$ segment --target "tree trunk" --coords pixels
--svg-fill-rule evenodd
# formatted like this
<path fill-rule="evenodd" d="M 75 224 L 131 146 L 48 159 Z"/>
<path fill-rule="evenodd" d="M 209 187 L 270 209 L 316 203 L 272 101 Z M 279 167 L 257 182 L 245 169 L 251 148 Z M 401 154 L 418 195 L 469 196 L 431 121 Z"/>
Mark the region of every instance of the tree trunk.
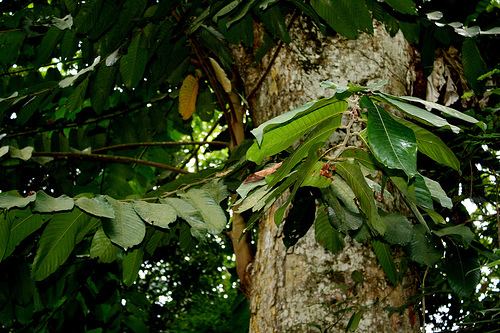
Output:
<path fill-rule="evenodd" d="M 250 332 L 257 333 L 282 332 L 343 332 L 354 312 L 363 315 L 358 327 L 358 332 L 419 332 L 419 324 L 412 307 L 405 306 L 406 300 L 417 290 L 415 276 L 407 276 L 401 285 L 394 287 L 389 284 L 370 247 L 346 238 L 346 246 L 340 254 L 334 256 L 316 243 L 313 228 L 294 246 L 286 251 L 282 239 L 282 226 L 277 227 L 273 220 L 274 212 L 273 208 L 259 224 L 257 251 L 252 270 L 251 311 Z M 282 46 L 275 58 L 272 50 L 259 65 L 254 65 L 243 50 L 235 51 L 240 58 L 239 69 L 248 93 L 253 90 L 260 77 L 269 69 L 261 86 L 256 89 L 250 100 L 255 126 L 273 117 L 313 99 L 331 95 L 332 93 L 319 86 L 322 81 L 329 80 L 334 82 L 366 84 L 384 79 L 390 80 L 384 89 L 395 94 L 410 94 L 413 74 L 413 51 L 400 33 L 391 38 L 382 26 L 376 24 L 374 35 L 362 35 L 358 40 L 349 40 L 339 37 L 324 37 L 306 19 L 298 19 L 291 27 L 292 44 Z M 356 283 L 353 279 L 353 272 L 360 272 L 364 278 L 363 283 Z"/>

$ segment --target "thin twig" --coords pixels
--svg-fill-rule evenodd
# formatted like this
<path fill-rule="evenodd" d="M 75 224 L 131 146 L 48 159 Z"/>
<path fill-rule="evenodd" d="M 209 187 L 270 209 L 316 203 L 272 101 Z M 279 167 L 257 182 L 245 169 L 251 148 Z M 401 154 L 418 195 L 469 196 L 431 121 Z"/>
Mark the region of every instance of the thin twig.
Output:
<path fill-rule="evenodd" d="M 186 159 L 181 163 L 180 168 L 184 168 L 191 159 L 197 154 L 200 147 L 200 145 L 198 145 Z M 219 120 L 217 120 L 201 142 L 203 142 L 207 141 L 208 138 L 213 132 L 217 127 L 219 124 Z"/>
<path fill-rule="evenodd" d="M 229 144 L 223 141 L 183 141 L 179 142 L 173 141 L 161 141 L 157 142 L 144 142 L 130 143 L 120 144 L 94 149 L 91 151 L 94 153 L 98 153 L 111 150 L 122 150 L 135 148 L 139 147 L 143 147 L 160 146 L 164 147 L 181 146 L 190 146 L 190 145 L 194 146 L 207 145 L 227 147 Z"/>
<path fill-rule="evenodd" d="M 100 154 L 91 154 L 72 152 L 33 152 L 31 156 L 38 157 L 51 157 L 57 159 L 75 159 L 92 160 L 96 160 L 113 163 L 130 164 L 134 163 L 153 167 L 161 169 L 168 170 L 173 172 L 185 174 L 190 173 L 186 170 L 174 167 L 170 165 L 165 164 L 151 161 L 147 161 L 129 157 L 119 156 Z"/>

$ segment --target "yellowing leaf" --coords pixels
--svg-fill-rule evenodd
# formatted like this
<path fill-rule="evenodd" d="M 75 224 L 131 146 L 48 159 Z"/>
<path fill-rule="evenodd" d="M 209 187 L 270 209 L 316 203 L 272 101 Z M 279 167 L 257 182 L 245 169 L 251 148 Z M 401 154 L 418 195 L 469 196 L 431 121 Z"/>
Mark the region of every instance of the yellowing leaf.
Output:
<path fill-rule="evenodd" d="M 198 93 L 199 84 L 198 83 L 198 79 L 192 75 L 188 75 L 184 80 L 179 92 L 179 112 L 184 120 L 186 120 L 190 118 L 194 112 L 196 107 L 196 101 Z"/>
<path fill-rule="evenodd" d="M 214 70 L 216 75 L 217 79 L 223 88 L 226 93 L 227 93 L 231 92 L 232 88 L 231 82 L 228 78 L 223 68 L 218 64 L 216 60 L 210 57 L 209 59 Z"/>

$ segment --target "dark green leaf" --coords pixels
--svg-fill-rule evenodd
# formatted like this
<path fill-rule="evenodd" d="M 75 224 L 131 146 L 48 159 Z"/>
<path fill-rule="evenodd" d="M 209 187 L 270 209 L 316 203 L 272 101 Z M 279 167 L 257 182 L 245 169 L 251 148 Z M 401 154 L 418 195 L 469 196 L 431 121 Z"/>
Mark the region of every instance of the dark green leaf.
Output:
<path fill-rule="evenodd" d="M 124 257 L 122 263 L 122 279 L 125 285 L 130 286 L 133 284 L 137 277 L 143 260 L 143 251 L 140 247 L 127 253 Z"/>
<path fill-rule="evenodd" d="M 204 89 L 199 94 L 196 101 L 196 112 L 200 118 L 204 121 L 210 121 L 213 116 L 215 108 L 215 103 L 213 97 L 213 93 L 208 89 Z"/>
<path fill-rule="evenodd" d="M 290 43 L 291 41 L 285 21 L 285 19 L 278 5 L 274 5 L 263 11 L 257 11 L 258 14 L 264 26 L 273 37 L 281 39 L 284 43 Z"/>
<path fill-rule="evenodd" d="M 482 85 L 478 81 L 478 77 L 487 72 L 487 67 L 485 63 L 473 38 L 466 38 L 463 43 L 462 48 L 462 62 L 463 66 L 464 74 L 468 82 L 475 91 L 479 91 Z"/>
<path fill-rule="evenodd" d="M 414 1 L 412 0 L 385 0 L 386 4 L 387 3 L 393 8 L 401 13 L 405 14 L 416 15 L 417 13 L 416 7 Z"/>
<path fill-rule="evenodd" d="M 56 27 L 51 27 L 44 36 L 37 49 L 37 57 L 36 62 L 39 66 L 46 63 L 49 62 L 51 56 L 56 47 L 57 44 L 61 38 L 64 32 Z"/>
<path fill-rule="evenodd" d="M 316 241 L 326 249 L 333 253 L 338 253 L 343 249 L 344 245 L 342 234 L 331 225 L 328 210 L 328 208 L 324 206 L 320 206 L 318 209 L 315 221 L 314 220 L 315 233 L 315 237 Z"/>
<path fill-rule="evenodd" d="M 306 188 L 299 188 L 293 200 L 291 208 L 286 218 L 283 229 L 283 242 L 286 248 L 293 246 L 307 233 L 314 221 L 315 211 L 316 211 L 315 198 L 310 189 Z"/>
<path fill-rule="evenodd" d="M 339 33 L 350 39 L 356 39 L 359 35 L 360 32 L 374 33 L 373 32 L 372 18 L 364 0 L 312 0 L 311 5 L 318 14 L 321 17 L 327 22 L 329 26 Z"/>
<path fill-rule="evenodd" d="M 48 224 L 41 235 L 37 252 L 33 263 L 32 274 L 34 280 L 39 281 L 44 279 L 57 270 L 58 267 L 66 261 L 76 244 L 76 238 L 78 233 L 85 223 L 89 223 L 89 217 L 79 209 L 76 209 L 71 212 L 66 213 L 56 214 Z"/>
<path fill-rule="evenodd" d="M 0 67 L 6 66 L 10 66 L 16 63 L 19 53 L 21 47 L 23 43 L 25 37 L 25 33 L 21 31 L 14 30 L 14 31 L 5 31 L 0 32 L 0 46 L 2 50 L 0 53 Z"/>
<path fill-rule="evenodd" d="M 408 244 L 412 240 L 413 226 L 410 222 L 405 216 L 395 213 L 382 216 L 382 220 L 386 226 L 386 231 L 384 235 L 384 239 L 390 243 L 398 245 L 404 245 Z"/>
<path fill-rule="evenodd" d="M 368 108 L 368 122 L 367 126 L 368 136 L 368 143 L 374 155 L 381 163 L 390 168 L 395 169 L 401 169 L 410 177 L 414 176 L 417 172 L 416 167 L 416 159 L 417 147 L 415 135 L 412 130 L 396 121 L 380 106 L 374 105 L 368 97 L 363 96 L 361 102 L 364 107 Z"/>
<path fill-rule="evenodd" d="M 412 240 L 410 244 L 410 258 L 414 261 L 423 265 L 431 266 L 441 259 L 442 253 L 432 242 L 428 235 L 426 235 L 425 228 L 421 225 L 415 225 Z"/>
<path fill-rule="evenodd" d="M 479 264 L 477 256 L 477 252 L 471 249 L 467 250 L 459 246 L 455 246 L 452 242 L 446 251 L 445 261 L 443 267 L 449 284 L 452 290 L 456 293 L 458 297 L 463 298 L 471 297 L 480 281 L 480 277 Z"/>
<path fill-rule="evenodd" d="M 385 226 L 381 221 L 375 201 L 373 192 L 369 187 L 357 163 L 350 161 L 347 161 L 336 164 L 336 171 L 346 182 L 349 185 L 359 201 L 361 209 L 367 218 L 369 223 L 378 233 L 383 235 L 385 231 Z"/>
<path fill-rule="evenodd" d="M 106 105 L 106 102 L 111 94 L 115 83 L 116 73 L 116 66 L 105 66 L 103 63 L 99 68 L 94 79 L 90 98 L 95 112 L 99 114 L 103 111 Z"/>
<path fill-rule="evenodd" d="M 146 47 L 146 40 L 143 33 L 139 33 L 134 36 L 128 48 L 127 54 L 122 57 L 120 61 L 120 72 L 124 82 L 126 86 L 130 89 L 135 88 L 141 79 L 142 79 L 148 58 L 148 51 Z"/>
<path fill-rule="evenodd" d="M 359 312 L 354 312 L 351 316 L 348 323 L 346 327 L 346 331 L 351 332 L 352 332 L 356 331 L 358 327 L 363 314 L 362 311 L 357 311 Z"/>
<path fill-rule="evenodd" d="M 463 241 L 464 245 L 468 245 L 474 240 L 475 236 L 473 232 L 472 232 L 470 228 L 464 225 L 455 225 L 457 226 L 446 227 L 433 232 L 438 236 L 442 237 L 445 236 L 455 235 L 460 237 Z"/>
<path fill-rule="evenodd" d="M 373 248 L 378 261 L 382 267 L 387 277 L 391 284 L 396 285 L 399 279 L 398 274 L 390 249 L 389 245 L 375 239 L 372 243 Z"/>
<path fill-rule="evenodd" d="M 90 258 L 98 258 L 99 262 L 108 263 L 112 262 L 117 259 L 118 253 L 120 252 L 120 248 L 113 244 L 109 238 L 107 237 L 102 228 L 99 228 L 93 237 L 90 249 Z"/>
<path fill-rule="evenodd" d="M 377 162 L 373 155 L 366 151 L 359 148 L 351 147 L 342 152 L 339 157 L 342 158 L 352 159 L 367 168 L 372 170 L 376 170 L 377 168 L 376 162 L 377 164 Z"/>

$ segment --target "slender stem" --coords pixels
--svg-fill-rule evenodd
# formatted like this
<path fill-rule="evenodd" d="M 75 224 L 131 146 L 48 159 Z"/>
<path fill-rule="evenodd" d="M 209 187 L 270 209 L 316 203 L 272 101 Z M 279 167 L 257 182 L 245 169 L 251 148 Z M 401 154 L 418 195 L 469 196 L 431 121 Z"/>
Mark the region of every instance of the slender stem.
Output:
<path fill-rule="evenodd" d="M 219 141 L 185 141 L 181 142 L 171 141 L 160 141 L 158 142 L 145 142 L 129 143 L 113 145 L 99 148 L 91 150 L 94 153 L 98 153 L 111 150 L 122 150 L 135 148 L 139 147 L 143 147 L 160 146 L 165 147 L 182 146 L 186 146 L 193 145 L 191 146 L 209 145 L 226 147 L 229 145 L 227 142 Z"/>
<path fill-rule="evenodd" d="M 168 170 L 173 172 L 185 174 L 189 173 L 188 171 L 165 164 L 151 161 L 147 161 L 129 157 L 108 155 L 100 154 L 91 154 L 71 152 L 33 152 L 31 156 L 38 157 L 51 157 L 57 159 L 75 159 L 92 160 L 96 160 L 113 163 L 132 164 L 134 163 L 153 167 L 161 169 Z"/>
<path fill-rule="evenodd" d="M 426 321 L 425 317 L 426 315 L 425 310 L 426 312 L 425 293 L 425 283 L 429 269 L 429 267 L 427 267 L 424 273 L 424 274 L 421 287 L 422 289 L 422 315 L 423 321 L 422 326 L 425 332 Z"/>

